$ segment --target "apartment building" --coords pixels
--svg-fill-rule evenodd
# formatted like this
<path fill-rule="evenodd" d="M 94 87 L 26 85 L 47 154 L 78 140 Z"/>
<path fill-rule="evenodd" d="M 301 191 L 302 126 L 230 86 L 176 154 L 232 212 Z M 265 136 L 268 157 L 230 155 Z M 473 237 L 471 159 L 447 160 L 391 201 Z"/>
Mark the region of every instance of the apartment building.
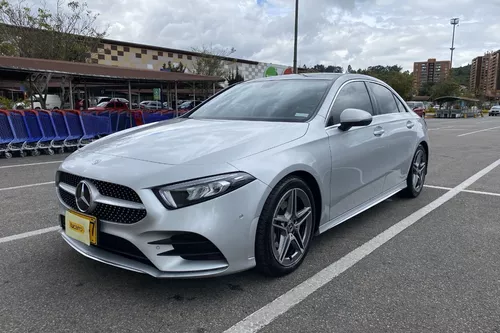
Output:
<path fill-rule="evenodd" d="M 426 61 L 422 62 L 415 62 L 413 71 L 414 75 L 414 87 L 418 90 L 424 83 L 431 82 L 435 83 L 442 81 L 449 76 L 451 69 L 451 63 L 449 60 L 443 61 L 438 61 L 434 58 L 431 58 Z"/>
<path fill-rule="evenodd" d="M 483 96 L 496 99 L 500 98 L 500 50 L 493 52 L 486 52 L 483 56 L 479 56 L 473 59 L 471 65 L 471 71 L 469 85 L 469 89 L 477 96 Z"/>
<path fill-rule="evenodd" d="M 486 76 L 486 91 L 485 96 L 492 98 L 500 98 L 500 50 L 496 51 L 488 54 L 489 59 Z"/>

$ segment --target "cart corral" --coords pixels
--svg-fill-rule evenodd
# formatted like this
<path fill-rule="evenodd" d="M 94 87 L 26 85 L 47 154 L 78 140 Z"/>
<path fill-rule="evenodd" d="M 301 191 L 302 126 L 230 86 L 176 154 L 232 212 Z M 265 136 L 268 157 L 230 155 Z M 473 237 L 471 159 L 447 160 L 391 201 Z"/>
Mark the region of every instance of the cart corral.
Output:
<path fill-rule="evenodd" d="M 33 99 L 31 99 L 31 108 L 21 110 L 10 108 L 0 109 L 0 155 L 10 158 L 14 155 L 23 157 L 29 154 L 36 157 L 42 153 L 50 154 L 62 153 L 66 150 L 75 150 L 104 136 L 132 127 L 175 118 L 188 111 L 178 108 L 179 90 L 190 91 L 194 97 L 205 92 L 204 99 L 222 89 L 216 84 L 225 80 L 223 78 L 182 73 L 134 69 L 90 64 L 48 60 L 8 57 L 0 57 L 0 87 L 11 89 L 24 85 L 28 82 L 29 86 L 44 85 L 41 89 L 47 93 L 49 89 L 60 89 L 61 101 L 69 100 L 69 108 L 55 108 L 51 110 L 33 109 Z M 77 108 L 74 98 L 77 90 L 79 95 L 83 92 L 84 100 L 88 101 L 101 91 L 122 92 L 128 92 L 128 102 L 126 109 L 103 108 Z M 166 103 L 176 107 L 166 107 L 159 109 L 145 109 L 133 108 L 134 99 L 139 102 L 141 90 L 145 93 L 155 90 L 160 92 L 158 97 L 162 105 Z"/>
<path fill-rule="evenodd" d="M 471 98 L 464 97 L 444 96 L 435 99 L 435 103 L 439 104 L 441 107 L 435 111 L 435 118 L 469 118 L 482 117 L 483 115 L 481 111 L 481 108 L 476 105 L 480 102 L 480 100 Z"/>

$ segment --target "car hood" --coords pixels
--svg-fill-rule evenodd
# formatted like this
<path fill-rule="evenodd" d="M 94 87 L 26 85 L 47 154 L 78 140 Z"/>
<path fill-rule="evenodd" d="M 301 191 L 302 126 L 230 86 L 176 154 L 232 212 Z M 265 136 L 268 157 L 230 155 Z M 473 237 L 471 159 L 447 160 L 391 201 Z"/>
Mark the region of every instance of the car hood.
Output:
<path fill-rule="evenodd" d="M 81 149 L 81 151 L 110 155 L 172 165 L 181 164 L 217 164 L 237 160 L 284 144 L 297 139 L 306 134 L 308 123 L 289 123 L 279 122 L 243 121 L 200 120 L 181 118 L 145 125 L 122 131 L 101 139 Z"/>

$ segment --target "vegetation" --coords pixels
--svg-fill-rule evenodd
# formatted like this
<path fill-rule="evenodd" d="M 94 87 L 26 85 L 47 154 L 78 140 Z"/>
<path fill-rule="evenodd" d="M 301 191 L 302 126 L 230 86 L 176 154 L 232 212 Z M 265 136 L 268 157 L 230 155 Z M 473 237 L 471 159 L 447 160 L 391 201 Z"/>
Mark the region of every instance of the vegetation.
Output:
<path fill-rule="evenodd" d="M 85 2 L 71 1 L 66 3 L 62 0 L 57 1 L 55 13 L 51 11 L 43 5 L 35 9 L 29 6 L 27 0 L 20 0 L 16 2 L 9 0 L 0 0 L 0 54 L 2 55 L 83 62 L 87 60 L 89 51 L 97 49 L 97 45 L 106 34 L 106 30 L 100 31 L 96 26 L 97 14 L 92 13 Z"/>
<path fill-rule="evenodd" d="M 451 73 L 452 76 L 455 81 L 460 85 L 468 86 L 469 84 L 470 73 L 471 69 L 471 65 L 470 64 L 465 66 L 454 68 L 452 68 Z"/>
<path fill-rule="evenodd" d="M 317 64 L 311 67 L 308 67 L 304 64 L 302 68 L 301 67 L 301 71 L 310 72 L 329 73 L 343 73 L 343 68 L 340 66 L 334 66 L 330 65 L 326 66 L 321 64 Z"/>
<path fill-rule="evenodd" d="M 232 69 L 229 71 L 227 77 L 226 75 L 226 80 L 227 80 L 229 85 L 244 81 L 244 77 L 239 73 L 239 69 L 240 68 L 236 67 L 236 70 Z"/>
<path fill-rule="evenodd" d="M 366 69 L 358 69 L 356 73 L 362 74 L 369 75 L 377 78 L 385 82 L 391 86 L 401 97 L 407 100 L 411 99 L 414 94 L 413 89 L 413 78 L 412 74 L 408 71 L 402 71 L 402 67 L 397 65 L 387 66 L 378 65 L 376 66 L 371 66 Z"/>
<path fill-rule="evenodd" d="M 196 74 L 211 76 L 225 77 L 226 73 L 225 66 L 228 59 L 226 58 L 237 51 L 233 48 L 230 49 L 214 47 L 211 43 L 209 46 L 204 45 L 200 47 L 191 49 L 195 52 L 199 54 L 193 61 L 193 69 Z"/>

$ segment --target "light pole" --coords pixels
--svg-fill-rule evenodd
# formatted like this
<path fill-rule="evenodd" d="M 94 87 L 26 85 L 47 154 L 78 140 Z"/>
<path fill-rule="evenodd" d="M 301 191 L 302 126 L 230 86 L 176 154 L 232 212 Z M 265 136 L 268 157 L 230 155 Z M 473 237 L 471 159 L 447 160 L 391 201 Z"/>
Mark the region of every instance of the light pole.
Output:
<path fill-rule="evenodd" d="M 297 50 L 298 30 L 298 16 L 299 0 L 295 0 L 295 24 L 294 43 L 294 53 L 293 66 L 293 70 L 294 74 L 297 74 L 298 73 L 297 64 Z"/>
<path fill-rule="evenodd" d="M 452 45 L 450 49 L 451 51 L 451 57 L 450 62 L 451 60 L 450 69 L 451 71 L 453 60 L 453 53 L 455 48 L 454 48 L 455 30 L 457 24 L 458 26 L 459 22 L 459 18 L 453 18 L 450 20 L 450 24 L 453 25 Z"/>

